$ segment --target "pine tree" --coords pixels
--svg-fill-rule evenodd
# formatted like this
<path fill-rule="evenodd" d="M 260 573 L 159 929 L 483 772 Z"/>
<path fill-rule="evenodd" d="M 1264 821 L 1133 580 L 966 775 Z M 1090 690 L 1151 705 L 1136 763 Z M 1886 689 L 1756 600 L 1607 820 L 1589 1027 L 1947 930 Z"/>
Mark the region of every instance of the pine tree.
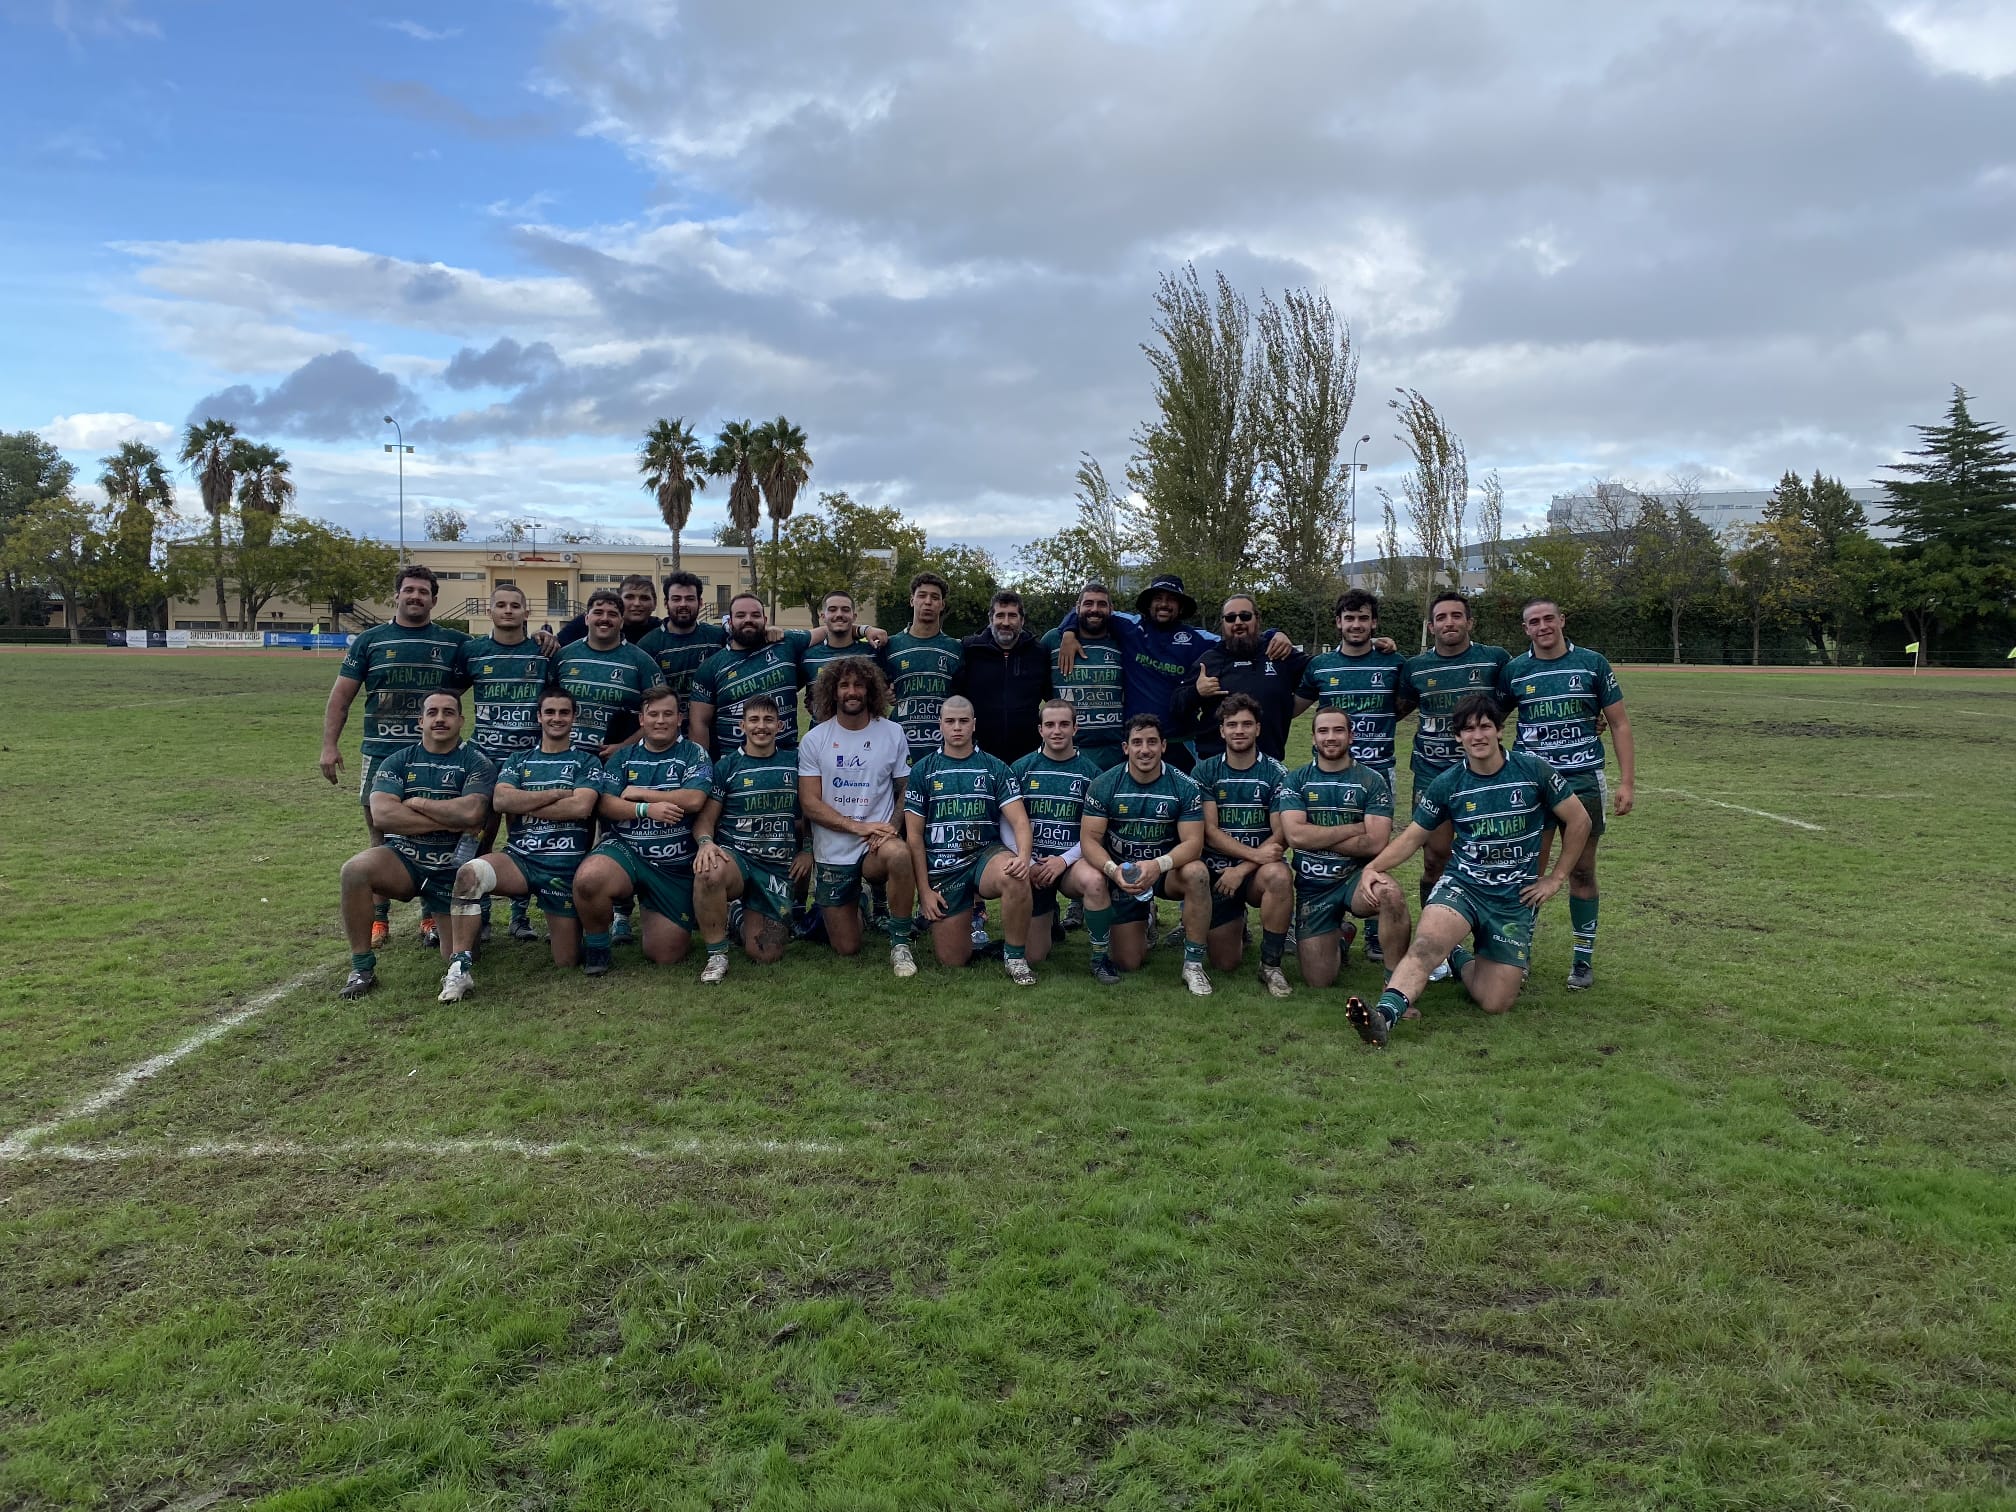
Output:
<path fill-rule="evenodd" d="M 1906 476 L 1882 482 L 1889 499 L 1887 518 L 1905 548 L 1922 548 L 1938 543 L 1991 558 L 2016 554 L 2016 455 L 2005 429 L 1976 422 L 1968 410 L 1968 394 L 1956 385 L 1944 424 L 1914 426 L 1924 444 L 1906 455 L 1919 460 L 1894 464 L 1891 470 Z"/>

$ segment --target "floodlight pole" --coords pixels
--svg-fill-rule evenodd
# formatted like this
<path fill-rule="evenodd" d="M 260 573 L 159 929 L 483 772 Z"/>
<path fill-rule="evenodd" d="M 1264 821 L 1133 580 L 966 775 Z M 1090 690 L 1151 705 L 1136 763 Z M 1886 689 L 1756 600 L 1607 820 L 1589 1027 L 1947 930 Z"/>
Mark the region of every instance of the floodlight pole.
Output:
<path fill-rule="evenodd" d="M 413 452 L 413 448 L 403 442 L 403 429 L 393 417 L 386 415 L 383 422 L 394 425 L 399 444 L 385 444 L 384 451 L 395 453 L 398 463 L 399 555 L 402 566 L 406 561 L 407 555 L 404 532 L 403 499 L 403 456 Z"/>
<path fill-rule="evenodd" d="M 1351 562 L 1347 564 L 1347 586 L 1357 586 L 1348 581 L 1350 566 L 1356 564 L 1356 498 L 1358 473 L 1370 465 L 1359 463 L 1357 459 L 1358 447 L 1372 440 L 1368 433 L 1355 440 L 1348 471 L 1350 519 L 1349 545 Z"/>

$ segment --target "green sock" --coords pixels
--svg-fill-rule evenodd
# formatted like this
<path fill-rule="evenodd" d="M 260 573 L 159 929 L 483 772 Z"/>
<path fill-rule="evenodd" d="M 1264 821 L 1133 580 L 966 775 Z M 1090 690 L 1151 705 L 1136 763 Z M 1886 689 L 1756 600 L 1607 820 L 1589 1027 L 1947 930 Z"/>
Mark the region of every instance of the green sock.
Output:
<path fill-rule="evenodd" d="M 720 955 L 727 955 L 729 948 L 728 940 L 725 935 L 720 940 L 708 940 L 704 942 L 706 951 L 709 956 Z"/>
<path fill-rule="evenodd" d="M 1375 1006 L 1377 1011 L 1391 1024 L 1398 1021 L 1405 1013 L 1410 1005 L 1405 995 L 1388 986 L 1380 995 Z"/>
<path fill-rule="evenodd" d="M 1004 959 L 1009 960 L 1020 960 L 1025 959 L 1025 947 L 1012 944 L 1004 944 Z"/>
<path fill-rule="evenodd" d="M 1574 966 L 1591 966 L 1598 923 L 1599 898 L 1594 897 L 1584 899 L 1570 895 L 1569 912 L 1573 934 Z"/>
<path fill-rule="evenodd" d="M 527 918 L 529 913 L 528 900 L 524 898 L 515 898 L 511 900 L 510 914 L 514 921 Z"/>
<path fill-rule="evenodd" d="M 375 920 L 389 922 L 390 910 L 390 901 L 381 899 L 374 903 L 373 915 Z"/>
<path fill-rule="evenodd" d="M 1283 959 L 1286 942 L 1286 931 L 1272 931 L 1263 929 L 1261 949 L 1261 959 L 1264 966 L 1278 967 Z"/>
<path fill-rule="evenodd" d="M 1467 965 L 1475 958 L 1473 952 L 1463 946 L 1459 945 L 1452 948 L 1448 959 L 1452 976 L 1460 980 Z"/>
<path fill-rule="evenodd" d="M 455 952 L 451 958 L 451 965 L 459 966 L 467 970 L 473 970 L 473 952 L 465 950 Z"/>
<path fill-rule="evenodd" d="M 376 956 L 374 952 L 368 952 L 361 953 L 351 953 L 351 966 L 354 971 L 365 973 L 375 973 Z"/>
<path fill-rule="evenodd" d="M 1183 949 L 1183 958 L 1186 966 L 1195 964 L 1200 965 L 1204 963 L 1206 956 L 1206 943 L 1191 940 L 1186 936 Z"/>
<path fill-rule="evenodd" d="M 611 937 L 608 931 L 602 932 L 584 932 L 583 943 L 585 948 L 591 950 L 607 950 L 611 948 Z"/>
<path fill-rule="evenodd" d="M 909 916 L 896 917 L 893 913 L 889 915 L 888 926 L 892 945 L 909 943 L 913 935 L 914 919 Z"/>
<path fill-rule="evenodd" d="M 1106 959 L 1110 952 L 1110 936 L 1115 912 L 1111 907 L 1096 909 L 1088 906 L 1085 911 L 1085 918 L 1092 958 L 1096 961 Z"/>

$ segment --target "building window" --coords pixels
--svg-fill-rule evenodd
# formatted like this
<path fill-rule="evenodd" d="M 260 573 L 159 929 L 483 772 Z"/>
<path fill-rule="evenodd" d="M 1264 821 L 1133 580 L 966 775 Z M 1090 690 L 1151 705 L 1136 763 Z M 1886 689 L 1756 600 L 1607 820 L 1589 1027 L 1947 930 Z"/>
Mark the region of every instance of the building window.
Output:
<path fill-rule="evenodd" d="M 566 616 L 569 612 L 570 595 L 568 582 L 561 580 L 549 580 L 547 584 L 546 603 L 546 614 L 557 616 Z"/>
<path fill-rule="evenodd" d="M 727 619 L 731 602 L 732 590 L 729 584 L 717 584 L 716 588 L 717 600 L 717 613 L 723 620 Z"/>

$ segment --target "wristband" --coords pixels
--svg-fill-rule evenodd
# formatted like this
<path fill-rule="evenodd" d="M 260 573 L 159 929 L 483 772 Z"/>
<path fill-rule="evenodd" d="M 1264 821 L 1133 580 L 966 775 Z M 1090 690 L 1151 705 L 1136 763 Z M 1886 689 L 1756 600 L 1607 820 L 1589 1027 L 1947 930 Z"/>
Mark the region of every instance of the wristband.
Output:
<path fill-rule="evenodd" d="M 1110 879 L 1117 879 L 1121 870 L 1120 866 L 1109 858 L 1102 869 L 1105 875 Z"/>
<path fill-rule="evenodd" d="M 1156 858 L 1157 864 L 1160 869 L 1161 874 L 1165 876 L 1174 869 L 1174 864 L 1168 854 Z"/>
<path fill-rule="evenodd" d="M 696 848 L 701 845 L 708 845 L 715 844 L 714 836 L 710 833 L 705 835 L 697 834 L 694 837 Z"/>
<path fill-rule="evenodd" d="M 648 802 L 641 801 L 636 804 L 636 817 L 641 820 L 648 817 Z"/>

